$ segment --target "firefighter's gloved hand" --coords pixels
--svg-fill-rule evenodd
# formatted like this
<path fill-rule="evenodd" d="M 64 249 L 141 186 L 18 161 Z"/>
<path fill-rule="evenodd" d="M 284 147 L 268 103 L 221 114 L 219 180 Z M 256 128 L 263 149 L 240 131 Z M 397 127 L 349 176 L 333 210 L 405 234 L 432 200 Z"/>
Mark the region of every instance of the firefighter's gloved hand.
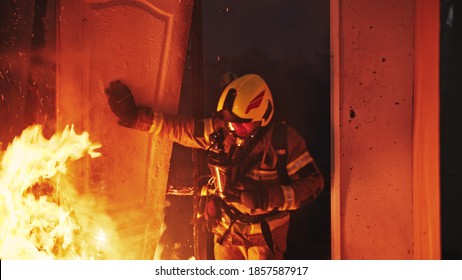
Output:
<path fill-rule="evenodd" d="M 119 80 L 109 82 L 109 86 L 105 89 L 105 93 L 106 93 L 109 99 L 108 100 L 109 105 L 114 114 L 119 118 L 119 124 L 131 128 L 134 126 L 137 116 L 138 109 L 134 99 L 133 95 L 127 85 L 126 85 Z"/>
<path fill-rule="evenodd" d="M 250 179 L 243 179 L 236 184 L 235 188 L 241 192 L 239 196 L 241 204 L 252 210 L 260 209 L 264 210 L 268 209 L 268 200 L 269 198 L 268 193 L 268 189 L 262 182 Z"/>
<path fill-rule="evenodd" d="M 228 203 L 238 202 L 238 204 L 241 200 L 240 201 L 240 196 L 242 192 L 242 189 L 237 189 L 235 185 L 234 187 L 230 187 L 226 188 L 223 194 L 223 199 Z"/>

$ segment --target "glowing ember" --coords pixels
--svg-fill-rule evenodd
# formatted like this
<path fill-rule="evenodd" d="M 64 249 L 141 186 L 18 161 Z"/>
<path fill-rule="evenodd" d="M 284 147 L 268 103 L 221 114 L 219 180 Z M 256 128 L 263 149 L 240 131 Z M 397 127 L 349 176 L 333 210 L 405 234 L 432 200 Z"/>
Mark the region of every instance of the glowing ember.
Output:
<path fill-rule="evenodd" d="M 55 134 L 49 139 L 44 138 L 41 126 L 35 125 L 24 130 L 21 136 L 14 139 L 3 155 L 0 170 L 0 259 L 96 259 L 119 258 L 111 244 L 117 244 L 114 224 L 104 211 L 102 201 L 91 195 L 78 193 L 66 174 L 70 162 L 75 161 L 87 155 L 93 158 L 101 155 L 96 151 L 101 145 L 90 142 L 88 133 L 77 134 L 72 127 L 68 126 L 60 133 Z"/>

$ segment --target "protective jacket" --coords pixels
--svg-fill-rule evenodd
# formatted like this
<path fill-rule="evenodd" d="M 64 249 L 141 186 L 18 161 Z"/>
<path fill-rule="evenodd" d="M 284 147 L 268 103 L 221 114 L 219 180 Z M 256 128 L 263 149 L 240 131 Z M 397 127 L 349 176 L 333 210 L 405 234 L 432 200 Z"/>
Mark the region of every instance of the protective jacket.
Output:
<path fill-rule="evenodd" d="M 237 202 L 220 201 L 222 208 L 220 220 L 212 230 L 215 235 L 221 238 L 225 236 L 222 244 L 229 244 L 241 246 L 262 246 L 266 245 L 262 232 L 260 220 L 265 219 L 271 231 L 273 240 L 285 240 L 287 233 L 289 218 L 289 211 L 297 209 L 303 205 L 311 202 L 316 199 L 324 188 L 324 180 L 314 160 L 308 151 L 302 137 L 290 126 L 286 125 L 286 169 L 291 181 L 282 183 L 277 168 L 278 155 L 276 150 L 273 146 L 273 125 L 269 124 L 261 136 L 254 141 L 258 141 L 252 148 L 245 160 L 239 167 L 244 172 L 246 177 L 261 182 L 262 187 L 266 187 L 272 189 L 267 209 L 252 210 Z M 200 120 L 150 111 L 139 112 L 134 128 L 147 131 L 159 137 L 173 141 L 183 146 L 194 148 L 208 149 L 211 144 L 210 135 L 224 126 L 224 122 L 216 118 L 208 118 Z"/>

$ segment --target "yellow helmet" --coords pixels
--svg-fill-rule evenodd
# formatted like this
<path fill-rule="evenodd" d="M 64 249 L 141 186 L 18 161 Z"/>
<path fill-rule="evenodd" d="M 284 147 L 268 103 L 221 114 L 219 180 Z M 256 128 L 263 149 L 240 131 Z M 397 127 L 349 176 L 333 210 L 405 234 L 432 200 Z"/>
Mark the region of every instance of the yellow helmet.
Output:
<path fill-rule="evenodd" d="M 271 92 L 265 81 L 259 76 L 255 74 L 247 74 L 232 81 L 223 91 L 220 97 L 217 107 L 217 115 L 226 122 L 242 123 L 245 122 L 261 122 L 261 127 L 268 125 L 272 118 L 274 111 L 273 101 Z"/>

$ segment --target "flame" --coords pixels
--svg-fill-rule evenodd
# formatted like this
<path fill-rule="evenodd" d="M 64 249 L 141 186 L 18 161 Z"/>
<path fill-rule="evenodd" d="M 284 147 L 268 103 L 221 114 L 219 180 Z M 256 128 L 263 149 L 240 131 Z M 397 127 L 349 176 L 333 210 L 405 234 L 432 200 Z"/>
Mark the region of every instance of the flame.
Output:
<path fill-rule="evenodd" d="M 42 127 L 38 125 L 33 125 L 25 129 L 20 136 L 14 139 L 1 158 L 0 177 L 0 259 L 97 259 L 118 258 L 117 251 L 112 244 L 117 244 L 117 235 L 114 224 L 111 219 L 104 211 L 101 200 L 90 194 L 80 194 L 72 183 L 67 173 L 70 163 L 87 155 L 93 158 L 101 156 L 97 150 L 102 145 L 90 142 L 88 133 L 77 134 L 72 126 L 66 126 L 62 132 L 57 133 L 48 139 L 43 136 Z"/>

